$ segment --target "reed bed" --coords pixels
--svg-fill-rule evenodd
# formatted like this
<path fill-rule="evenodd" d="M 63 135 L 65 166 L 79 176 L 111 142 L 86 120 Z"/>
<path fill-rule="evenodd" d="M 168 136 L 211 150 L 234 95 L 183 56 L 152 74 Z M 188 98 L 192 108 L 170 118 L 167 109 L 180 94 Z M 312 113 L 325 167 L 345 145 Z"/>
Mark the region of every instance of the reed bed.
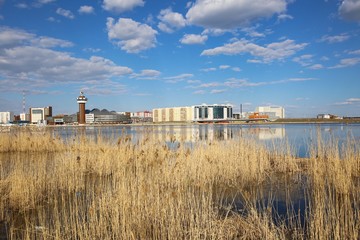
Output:
<path fill-rule="evenodd" d="M 135 141 L 125 134 L 115 141 L 100 135 L 93 139 L 81 134 L 65 140 L 46 131 L 20 131 L 0 135 L 0 234 L 6 234 L 7 239 L 360 239 L 360 193 L 359 189 L 360 167 L 359 143 L 351 139 L 341 147 L 335 141 L 330 143 L 319 139 L 317 146 L 312 148 L 310 158 L 300 160 L 293 156 L 289 146 L 284 147 L 285 151 L 270 150 L 254 140 L 241 138 L 224 141 L 199 142 L 191 147 L 173 137 L 170 144 L 158 140 L 149 132 L 143 138 Z M 296 210 L 293 190 L 296 185 L 302 186 L 295 194 L 302 194 L 307 204 L 301 213 Z M 287 213 L 281 216 L 273 210 L 278 197 L 286 200 Z M 278 190 L 283 196 L 271 195 Z"/>

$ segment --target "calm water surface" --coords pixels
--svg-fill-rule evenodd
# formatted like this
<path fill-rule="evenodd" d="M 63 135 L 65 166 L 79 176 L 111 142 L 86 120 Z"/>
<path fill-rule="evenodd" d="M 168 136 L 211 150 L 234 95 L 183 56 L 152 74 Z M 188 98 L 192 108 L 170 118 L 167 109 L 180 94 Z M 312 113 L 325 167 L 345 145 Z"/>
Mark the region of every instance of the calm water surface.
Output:
<path fill-rule="evenodd" d="M 259 125 L 217 124 L 205 124 L 203 125 L 195 124 L 193 125 L 148 125 L 140 126 L 136 125 L 114 126 L 100 126 L 72 127 L 63 127 L 55 128 L 56 133 L 66 138 L 70 138 L 76 134 L 82 133 L 86 133 L 86 135 L 95 137 L 100 133 L 115 140 L 124 135 L 129 136 L 134 140 L 139 139 L 146 134 L 153 134 L 161 141 L 170 142 L 175 140 L 185 142 L 189 144 L 201 141 L 225 140 L 241 138 L 250 138 L 255 139 L 270 146 L 282 146 L 287 142 L 292 148 L 293 154 L 299 157 L 304 157 L 308 156 L 310 148 L 316 145 L 319 137 L 325 142 L 332 140 L 338 141 L 340 145 L 349 139 L 359 141 L 360 139 L 360 124 L 277 124 Z"/>

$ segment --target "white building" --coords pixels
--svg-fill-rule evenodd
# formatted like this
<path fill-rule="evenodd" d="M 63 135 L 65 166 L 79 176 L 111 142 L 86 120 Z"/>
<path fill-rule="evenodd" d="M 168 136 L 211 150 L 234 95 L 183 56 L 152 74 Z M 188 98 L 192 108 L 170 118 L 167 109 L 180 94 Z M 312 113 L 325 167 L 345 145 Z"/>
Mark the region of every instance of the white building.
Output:
<path fill-rule="evenodd" d="M 228 105 L 208 105 L 204 104 L 202 105 L 197 105 L 189 107 L 181 107 L 163 108 L 153 109 L 153 122 L 222 122 L 232 120 L 232 106 Z"/>
<path fill-rule="evenodd" d="M 49 117 L 52 117 L 52 108 L 50 105 L 49 107 L 41 108 L 30 108 L 30 122 L 36 124 L 42 123 L 46 123 Z"/>
<path fill-rule="evenodd" d="M 94 123 L 95 121 L 95 115 L 90 113 L 89 114 L 85 114 L 85 122 L 89 124 L 90 123 Z"/>
<path fill-rule="evenodd" d="M 228 105 L 210 105 L 202 104 L 204 105 L 199 105 L 193 106 L 194 110 L 194 121 L 201 122 L 218 122 L 232 120 L 233 118 L 232 106 Z"/>
<path fill-rule="evenodd" d="M 283 107 L 265 106 L 260 106 L 256 108 L 255 112 L 259 113 L 261 115 L 268 115 L 270 120 L 271 119 L 285 118 L 285 111 Z"/>
<path fill-rule="evenodd" d="M 26 113 L 20 113 L 20 120 L 23 121 L 30 121 L 30 114 Z"/>
<path fill-rule="evenodd" d="M 6 124 L 11 122 L 14 121 L 14 113 L 12 112 L 0 112 L 0 124 Z"/>

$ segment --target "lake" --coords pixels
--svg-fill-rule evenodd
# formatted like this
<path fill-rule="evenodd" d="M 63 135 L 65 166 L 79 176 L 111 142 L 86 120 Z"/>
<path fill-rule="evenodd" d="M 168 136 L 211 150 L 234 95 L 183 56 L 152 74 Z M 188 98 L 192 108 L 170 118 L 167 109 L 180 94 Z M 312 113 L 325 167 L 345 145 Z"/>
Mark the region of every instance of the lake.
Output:
<path fill-rule="evenodd" d="M 298 157 L 308 157 L 309 149 L 317 144 L 319 137 L 326 142 L 332 140 L 338 141 L 340 145 L 349 139 L 357 141 L 360 140 L 360 124 L 342 124 L 334 123 L 330 124 L 246 124 L 242 125 L 236 124 L 206 124 L 172 125 L 132 125 L 110 126 L 95 126 L 73 127 L 66 126 L 54 128 L 55 133 L 60 135 L 65 138 L 69 138 L 75 134 L 84 133 L 89 137 L 94 137 L 98 134 L 116 139 L 124 135 L 129 136 L 135 141 L 146 134 L 153 134 L 158 140 L 170 143 L 176 141 L 184 142 L 190 145 L 200 141 L 227 140 L 241 138 L 250 138 L 255 139 L 269 146 L 284 146 L 284 143 L 288 143 L 294 152 L 292 154 Z"/>

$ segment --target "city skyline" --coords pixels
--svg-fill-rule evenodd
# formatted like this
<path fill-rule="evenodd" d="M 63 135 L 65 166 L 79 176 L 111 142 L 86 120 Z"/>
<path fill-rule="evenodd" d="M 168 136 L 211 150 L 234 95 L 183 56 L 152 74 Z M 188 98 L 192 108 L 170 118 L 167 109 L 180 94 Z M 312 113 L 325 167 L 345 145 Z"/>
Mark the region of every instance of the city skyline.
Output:
<path fill-rule="evenodd" d="M 78 111 L 76 99 L 82 90 L 88 99 L 86 109 L 94 108 L 133 112 L 160 108 L 203 104 L 231 104 L 237 113 L 242 103 L 243 111 L 254 111 L 257 106 L 283 106 L 286 110 L 286 117 L 314 117 L 320 113 L 329 113 L 341 116 L 360 116 L 360 0 L 322 0 L 318 1 L 274 0 L 222 0 L 164 1 L 128 0 L 75 1 L 43 0 L 21 1 L 0 0 L 0 111 L 12 111 L 18 114 L 22 112 L 23 91 L 26 96 L 26 108 L 52 106 L 55 114 L 70 114 Z"/>

